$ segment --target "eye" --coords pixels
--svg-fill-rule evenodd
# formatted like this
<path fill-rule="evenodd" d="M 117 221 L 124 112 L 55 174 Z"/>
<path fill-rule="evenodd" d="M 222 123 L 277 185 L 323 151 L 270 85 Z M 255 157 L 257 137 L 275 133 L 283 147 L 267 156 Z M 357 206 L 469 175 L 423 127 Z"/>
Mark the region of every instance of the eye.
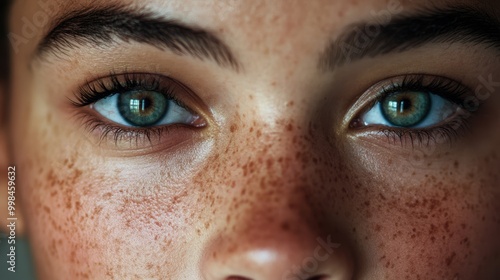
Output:
<path fill-rule="evenodd" d="M 191 108 L 202 108 L 202 102 L 189 88 L 171 78 L 160 75 L 141 73 L 129 73 L 125 74 L 114 74 L 85 84 L 75 94 L 76 100 L 72 101 L 82 119 L 84 125 L 89 131 L 98 133 L 100 140 L 111 140 L 118 146 L 125 147 L 120 145 L 124 141 L 134 143 L 138 147 L 160 143 L 164 134 L 170 136 L 162 142 L 167 142 L 172 145 L 186 139 L 188 132 L 194 132 L 194 128 L 202 128 L 207 125 L 206 121 Z M 91 110 L 82 110 L 81 107 L 87 107 Z"/>
<path fill-rule="evenodd" d="M 360 118 L 364 125 L 375 125 L 375 124 L 393 127 L 412 128 L 422 128 L 431 127 L 442 122 L 454 114 L 460 106 L 451 102 L 438 95 L 432 93 L 420 91 L 421 92 L 404 91 L 392 93 L 386 96 L 379 101 L 367 112 Z"/>
<path fill-rule="evenodd" d="M 112 95 L 98 101 L 91 106 L 104 117 L 116 123 L 124 126 L 143 127 L 147 127 L 174 124 L 194 124 L 199 117 L 193 114 L 181 106 L 177 104 L 175 100 L 170 99 L 162 93 L 146 90 L 132 90 L 125 92 Z"/>
<path fill-rule="evenodd" d="M 464 109 L 467 97 L 473 96 L 473 91 L 459 82 L 443 77 L 420 74 L 400 76 L 381 81 L 369 88 L 353 107 L 360 112 L 350 122 L 349 126 L 354 132 L 362 130 L 362 137 L 373 137 L 384 136 L 392 143 L 410 144 L 411 148 L 418 144 L 429 145 L 450 142 L 461 135 L 468 126 L 467 116 L 471 115 Z"/>

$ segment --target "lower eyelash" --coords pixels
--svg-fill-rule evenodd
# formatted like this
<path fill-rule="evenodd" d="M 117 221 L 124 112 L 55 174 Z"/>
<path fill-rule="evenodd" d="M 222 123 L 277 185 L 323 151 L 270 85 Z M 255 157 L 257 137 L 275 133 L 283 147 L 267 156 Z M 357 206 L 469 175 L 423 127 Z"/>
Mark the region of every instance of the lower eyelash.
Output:
<path fill-rule="evenodd" d="M 135 143 L 137 147 L 142 146 L 139 144 L 146 142 L 153 146 L 153 142 L 160 141 L 163 135 L 175 127 L 175 125 L 167 126 L 149 127 L 144 129 L 138 128 L 130 129 L 132 128 L 124 128 L 101 120 L 97 117 L 82 113 L 82 125 L 91 133 L 95 131 L 99 131 L 99 142 L 101 143 L 107 140 L 112 140 L 117 145 L 123 141 L 127 141 L 131 144 Z"/>
<path fill-rule="evenodd" d="M 469 128 L 469 124 L 464 116 L 456 116 L 454 120 L 451 120 L 447 123 L 438 127 L 434 127 L 423 129 L 400 129 L 402 128 L 393 129 L 389 127 L 385 127 L 373 133 L 386 137 L 391 144 L 399 144 L 404 147 L 411 145 L 412 149 L 417 146 L 424 147 L 440 144 L 447 144 L 451 146 L 454 142 L 466 133 Z"/>

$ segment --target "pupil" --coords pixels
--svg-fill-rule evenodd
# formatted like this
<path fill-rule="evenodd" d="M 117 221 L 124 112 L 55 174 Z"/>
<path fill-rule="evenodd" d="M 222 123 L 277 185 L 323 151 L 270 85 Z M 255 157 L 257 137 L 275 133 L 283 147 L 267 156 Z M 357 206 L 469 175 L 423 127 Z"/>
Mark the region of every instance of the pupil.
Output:
<path fill-rule="evenodd" d="M 146 99 L 141 100 L 141 106 L 140 110 L 143 112 L 147 111 L 150 107 L 152 103 L 150 99 L 148 98 L 144 98 Z"/>
<path fill-rule="evenodd" d="M 399 111 L 400 113 L 404 113 L 404 112 L 412 107 L 412 101 L 408 99 L 404 99 L 400 101 Z"/>

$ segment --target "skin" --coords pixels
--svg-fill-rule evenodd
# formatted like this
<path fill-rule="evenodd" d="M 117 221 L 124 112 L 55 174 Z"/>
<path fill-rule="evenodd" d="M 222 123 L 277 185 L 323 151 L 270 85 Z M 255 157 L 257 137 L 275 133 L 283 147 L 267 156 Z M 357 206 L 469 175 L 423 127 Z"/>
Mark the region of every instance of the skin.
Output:
<path fill-rule="evenodd" d="M 328 41 L 351 23 L 369 19 L 371 10 L 380 11 L 387 8 L 387 1 L 297 1 L 292 5 L 287 1 L 210 2 L 149 0 L 145 1 L 115 1 L 143 6 L 214 32 L 233 50 L 243 66 L 238 73 L 212 63 L 144 45 L 124 42 L 101 49 L 86 47 L 71 50 L 69 55 L 31 62 L 29 58 L 49 26 L 38 28 L 35 35 L 13 55 L 11 86 L 10 143 L 18 172 L 17 184 L 39 279 L 300 279 L 286 276 L 292 268 L 317 263 L 303 279 L 496 279 L 500 273 L 500 193 L 498 171 L 500 167 L 500 94 L 494 92 L 467 121 L 469 128 L 451 142 L 413 145 L 367 134 L 348 128 L 353 107 L 368 106 L 361 96 L 374 84 L 393 76 L 414 73 L 441 75 L 461 81 L 472 89 L 479 85 L 477 77 L 492 75 L 494 81 L 500 80 L 500 66 L 496 51 L 479 46 L 437 44 L 344 65 L 331 73 L 318 72 L 316 60 Z M 207 122 L 202 129 L 178 128 L 152 143 L 100 140 L 98 131 L 89 132 L 82 123 L 82 114 L 90 111 L 69 105 L 68 100 L 85 81 L 124 69 L 169 75 L 184 83 L 199 97 L 185 102 Z M 11 31 L 21 34 L 23 16 L 29 19 L 40 9 L 34 0 L 17 0 L 10 14 Z M 59 13 L 110 1 L 73 1 L 57 7 Z M 431 1 L 401 1 L 406 12 L 430 5 Z M 495 1 L 464 1 L 469 4 L 500 10 Z M 323 248 L 317 238 L 339 245 L 330 251 Z"/>

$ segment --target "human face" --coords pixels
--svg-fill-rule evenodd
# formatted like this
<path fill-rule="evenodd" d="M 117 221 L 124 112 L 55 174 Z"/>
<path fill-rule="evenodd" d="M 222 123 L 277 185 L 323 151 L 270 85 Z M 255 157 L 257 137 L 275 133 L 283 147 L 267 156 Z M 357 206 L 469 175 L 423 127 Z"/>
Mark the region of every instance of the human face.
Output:
<path fill-rule="evenodd" d="M 347 1 L 182 1 L 138 0 L 94 1 L 16 0 L 11 13 L 11 33 L 20 35 L 13 44 L 11 136 L 25 218 L 40 279 L 496 279 L 500 274 L 500 177 L 500 83 L 498 21 L 484 13 L 500 13 L 499 1 Z M 165 111 L 174 112 L 168 119 L 161 116 Z"/>

